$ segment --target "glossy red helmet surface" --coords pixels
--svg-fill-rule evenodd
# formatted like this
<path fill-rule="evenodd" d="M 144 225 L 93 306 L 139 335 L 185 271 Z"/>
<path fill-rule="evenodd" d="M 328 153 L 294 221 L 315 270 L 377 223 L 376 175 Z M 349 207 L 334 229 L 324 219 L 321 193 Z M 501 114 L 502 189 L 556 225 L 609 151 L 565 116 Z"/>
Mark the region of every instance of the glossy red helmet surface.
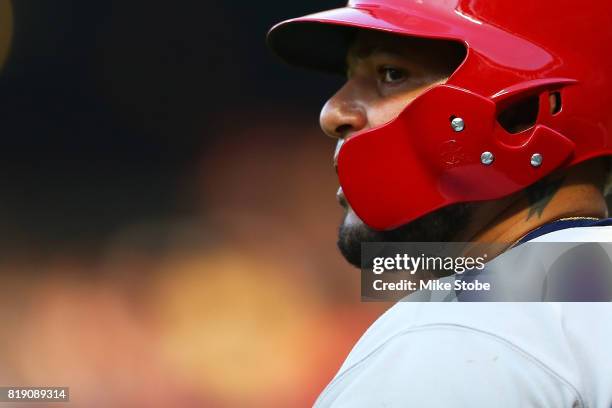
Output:
<path fill-rule="evenodd" d="M 270 31 L 268 41 L 274 51 L 291 64 L 329 71 L 341 71 L 350 37 L 356 28 L 384 31 L 400 35 L 461 42 L 467 49 L 466 58 L 445 84 L 434 87 L 411 102 L 397 118 L 382 126 L 354 134 L 343 144 L 338 156 L 338 175 L 346 198 L 358 216 L 370 227 L 380 230 L 395 228 L 442 207 L 456 203 L 496 199 L 523 189 L 557 169 L 568 167 L 595 157 L 612 154 L 612 62 L 610 46 L 612 42 L 612 1 L 600 0 L 578 3 L 567 0 L 516 1 L 512 0 L 353 0 L 345 7 L 279 23 Z M 518 132 L 504 124 L 504 115 L 518 107 L 534 109 L 531 126 Z"/>

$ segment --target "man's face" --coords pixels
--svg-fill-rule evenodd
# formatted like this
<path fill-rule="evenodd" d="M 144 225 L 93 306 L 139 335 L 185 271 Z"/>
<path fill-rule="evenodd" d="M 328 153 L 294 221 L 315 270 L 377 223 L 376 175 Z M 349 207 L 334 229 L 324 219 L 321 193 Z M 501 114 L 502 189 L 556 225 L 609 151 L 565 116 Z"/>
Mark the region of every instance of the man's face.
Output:
<path fill-rule="evenodd" d="M 327 135 L 338 139 L 334 160 L 334 165 L 343 142 L 356 132 L 382 125 L 397 117 L 409 103 L 429 88 L 444 82 L 457 67 L 463 56 L 457 45 L 360 30 L 348 52 L 347 59 L 348 70 L 346 84 L 324 105 L 320 118 L 321 127 Z M 467 225 L 471 206 L 464 204 L 451 206 L 434 212 L 394 230 L 388 231 L 376 231 L 365 225 L 352 209 L 339 188 L 337 198 L 346 211 L 339 230 L 338 247 L 349 262 L 356 266 L 361 264 L 361 242 L 404 241 L 449 241 Z"/>

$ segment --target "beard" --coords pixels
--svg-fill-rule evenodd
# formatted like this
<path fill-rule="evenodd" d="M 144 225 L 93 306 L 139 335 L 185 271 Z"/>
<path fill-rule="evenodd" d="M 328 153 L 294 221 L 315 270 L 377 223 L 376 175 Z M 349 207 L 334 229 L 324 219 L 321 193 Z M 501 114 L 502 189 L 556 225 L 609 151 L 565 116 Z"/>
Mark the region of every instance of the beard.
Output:
<path fill-rule="evenodd" d="M 395 229 L 386 231 L 378 231 L 370 228 L 358 218 L 352 209 L 348 208 L 343 221 L 339 228 L 337 245 L 344 258 L 351 264 L 359 268 L 361 267 L 361 244 L 372 242 L 449 242 L 469 225 L 472 212 L 472 205 L 468 203 L 461 203 L 442 208 Z"/>

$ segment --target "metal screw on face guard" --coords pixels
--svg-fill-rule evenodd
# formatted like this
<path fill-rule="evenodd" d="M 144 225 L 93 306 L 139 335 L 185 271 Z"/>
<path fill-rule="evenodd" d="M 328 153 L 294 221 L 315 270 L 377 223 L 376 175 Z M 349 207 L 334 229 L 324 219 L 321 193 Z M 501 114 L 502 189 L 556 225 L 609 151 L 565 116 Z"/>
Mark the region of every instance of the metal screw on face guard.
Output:
<path fill-rule="evenodd" d="M 451 125 L 452 129 L 456 132 L 460 132 L 464 130 L 465 126 L 464 120 L 462 118 L 456 117 L 451 120 Z"/>
<path fill-rule="evenodd" d="M 533 154 L 530 161 L 532 166 L 534 167 L 538 167 L 542 164 L 543 158 L 543 157 L 541 154 L 537 153 L 534 154 Z"/>
<path fill-rule="evenodd" d="M 481 163 L 485 165 L 489 165 L 494 161 L 494 157 L 493 153 L 489 152 L 490 151 L 486 151 L 481 154 Z"/>

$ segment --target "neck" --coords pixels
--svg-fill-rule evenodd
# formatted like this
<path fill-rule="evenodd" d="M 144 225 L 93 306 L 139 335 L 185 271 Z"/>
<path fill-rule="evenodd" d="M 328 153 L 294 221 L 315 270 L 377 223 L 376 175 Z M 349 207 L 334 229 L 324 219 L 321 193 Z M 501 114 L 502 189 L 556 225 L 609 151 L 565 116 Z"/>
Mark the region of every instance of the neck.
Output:
<path fill-rule="evenodd" d="M 561 219 L 575 217 L 604 218 L 608 215 L 607 205 L 599 187 L 592 181 L 598 177 L 593 177 L 592 166 L 582 166 L 567 173 L 553 175 L 522 192 L 500 200 L 478 204 L 474 212 L 473 222 L 457 241 L 465 241 L 483 243 L 501 243 L 503 247 L 507 248 L 513 245 L 528 233 L 548 223 Z"/>

